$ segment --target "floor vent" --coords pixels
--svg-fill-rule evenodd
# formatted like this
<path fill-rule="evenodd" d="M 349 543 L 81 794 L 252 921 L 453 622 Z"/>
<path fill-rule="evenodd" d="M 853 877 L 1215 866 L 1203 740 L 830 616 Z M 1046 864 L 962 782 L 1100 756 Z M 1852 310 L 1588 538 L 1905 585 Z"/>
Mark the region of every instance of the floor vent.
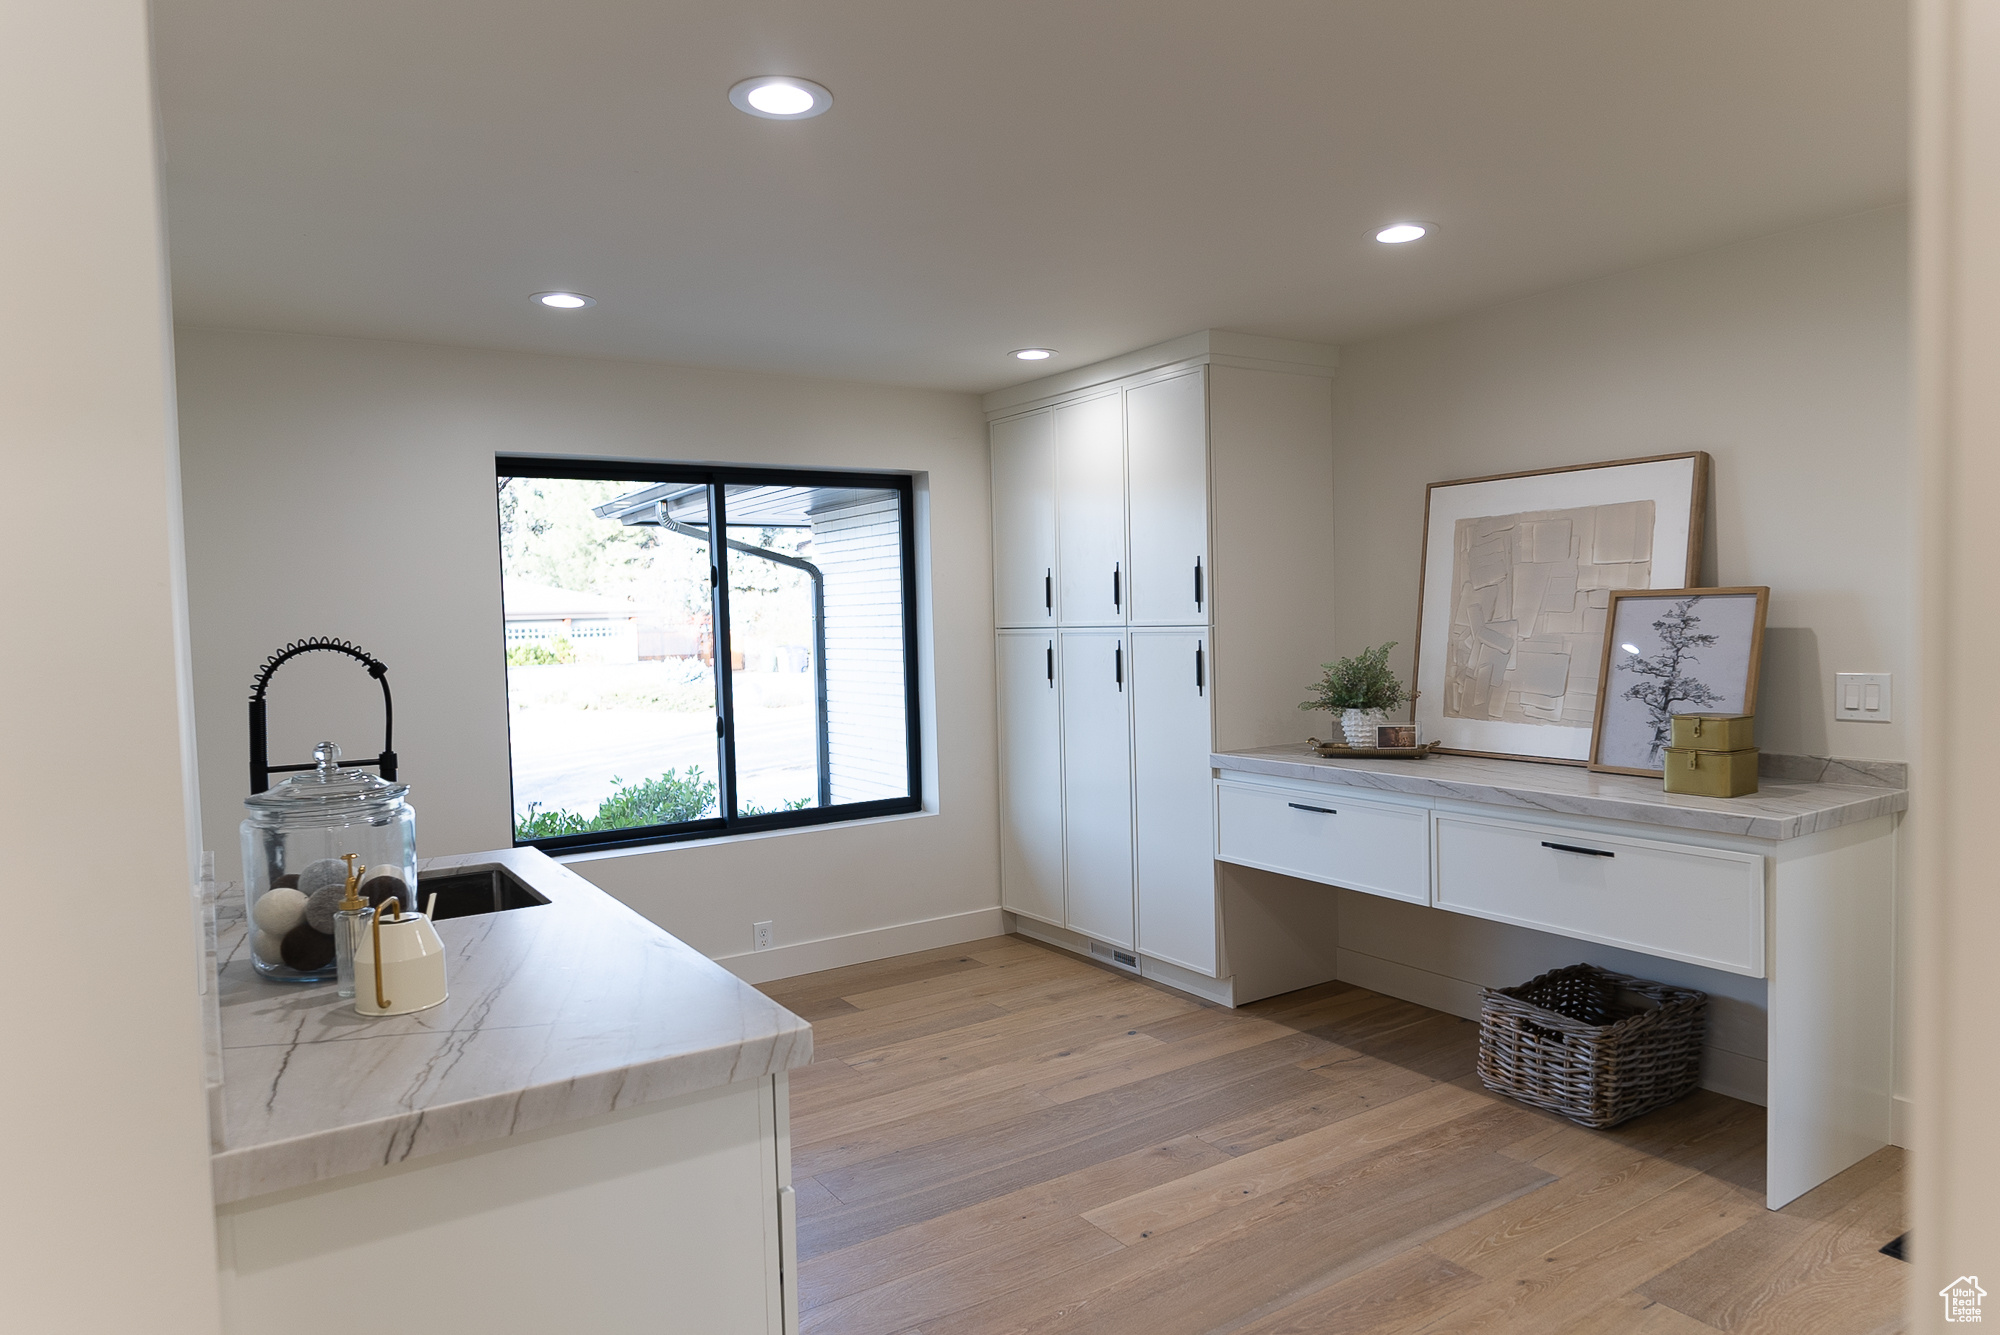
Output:
<path fill-rule="evenodd" d="M 1091 955 L 1128 971 L 1139 972 L 1139 963 L 1135 954 L 1093 940 L 1090 944 Z"/>

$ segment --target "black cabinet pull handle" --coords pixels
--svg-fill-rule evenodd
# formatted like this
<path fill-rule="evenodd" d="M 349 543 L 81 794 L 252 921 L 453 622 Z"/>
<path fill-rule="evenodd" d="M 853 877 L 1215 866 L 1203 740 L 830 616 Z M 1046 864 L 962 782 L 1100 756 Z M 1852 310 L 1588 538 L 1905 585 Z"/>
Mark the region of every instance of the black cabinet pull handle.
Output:
<path fill-rule="evenodd" d="M 1122 666 L 1122 643 L 1114 646 L 1114 668 L 1118 689 L 1122 692 L 1123 687 Z"/>
<path fill-rule="evenodd" d="M 1054 687 L 1055 659 L 1052 640 L 1047 648 L 1047 677 L 1050 688 Z"/>
<path fill-rule="evenodd" d="M 1336 814 L 1338 810 L 1295 802 L 1289 802 L 1288 806 L 1295 809 L 1323 814 Z"/>
<path fill-rule="evenodd" d="M 1197 687 L 1198 695 L 1205 694 L 1203 651 L 1202 645 L 1198 642 L 1195 653 L 1195 683 Z"/>
<path fill-rule="evenodd" d="M 1590 856 L 1609 858 L 1615 857 L 1615 853 L 1611 851 L 1571 845 L 1546 841 L 1542 841 L 1542 847 L 1557 851 Z"/>
<path fill-rule="evenodd" d="M 1114 563 L 1113 585 L 1114 609 L 1122 608 L 1121 583 L 1121 576 L 1120 563 Z"/>
<path fill-rule="evenodd" d="M 1045 572 L 1045 609 L 1052 614 L 1053 601 L 1052 567 Z"/>
<path fill-rule="evenodd" d="M 1194 563 L 1193 573 L 1195 605 L 1198 611 L 1203 603 L 1203 579 L 1201 558 L 1197 556 Z"/>

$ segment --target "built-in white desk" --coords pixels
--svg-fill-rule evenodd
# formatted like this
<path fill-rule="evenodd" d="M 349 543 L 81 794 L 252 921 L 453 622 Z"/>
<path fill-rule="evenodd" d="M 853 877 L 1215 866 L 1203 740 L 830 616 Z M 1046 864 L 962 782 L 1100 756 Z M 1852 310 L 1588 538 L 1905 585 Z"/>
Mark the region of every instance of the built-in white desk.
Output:
<path fill-rule="evenodd" d="M 1287 747 L 1214 754 L 1216 857 L 1222 862 L 1765 980 L 1767 1003 L 1767 1201 L 1776 1209 L 1879 1148 L 1891 1139 L 1895 828 L 1908 799 L 1900 767 L 1775 756 L 1761 793 L 1732 800 L 1671 796 L 1655 780 L 1507 760 L 1437 756 L 1418 761 L 1330 759 Z"/>

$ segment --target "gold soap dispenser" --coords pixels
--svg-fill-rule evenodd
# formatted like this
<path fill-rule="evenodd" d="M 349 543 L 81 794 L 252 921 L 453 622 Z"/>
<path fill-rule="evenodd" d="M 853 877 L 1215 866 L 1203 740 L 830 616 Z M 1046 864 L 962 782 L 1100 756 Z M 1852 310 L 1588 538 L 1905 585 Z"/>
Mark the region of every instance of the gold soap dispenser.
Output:
<path fill-rule="evenodd" d="M 362 938 L 369 930 L 375 911 L 369 901 L 358 892 L 363 873 L 356 868 L 357 853 L 346 853 L 341 856 L 348 866 L 344 896 L 338 903 L 334 916 L 334 934 L 339 997 L 351 999 L 356 995 L 356 959 Z"/>

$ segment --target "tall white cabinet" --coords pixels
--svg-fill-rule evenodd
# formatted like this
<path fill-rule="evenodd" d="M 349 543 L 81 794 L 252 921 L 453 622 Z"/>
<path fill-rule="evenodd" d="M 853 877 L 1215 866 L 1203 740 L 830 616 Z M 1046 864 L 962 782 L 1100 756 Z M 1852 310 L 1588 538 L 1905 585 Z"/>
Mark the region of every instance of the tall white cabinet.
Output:
<path fill-rule="evenodd" d="M 1212 733 L 1206 628 L 1136 629 L 1130 632 L 1132 651 L 1134 900 L 1149 957 L 1214 977 L 1218 971 L 1220 942 L 1213 881 L 1210 794 L 1197 789 L 1189 775 L 1208 776 Z"/>
<path fill-rule="evenodd" d="M 1206 620 L 1208 569 L 1208 478 L 1206 373 L 1197 369 L 1136 385 L 1126 392 L 1131 620 L 1133 625 L 1192 624 Z"/>
<path fill-rule="evenodd" d="M 1127 633 L 1117 628 L 1067 628 L 1060 632 L 1062 783 L 1066 904 L 1064 925 L 1106 944 L 1131 949 L 1137 945 L 1133 896 L 1132 779 L 1131 750 L 1133 723 L 1126 684 L 1129 673 Z"/>
<path fill-rule="evenodd" d="M 998 635 L 999 726 L 1005 743 L 1001 793 L 1001 878 L 1018 910 L 1044 921 L 1063 922 L 1065 910 L 1062 836 L 1063 820 L 1061 700 L 1057 690 L 1056 640 L 1053 633 L 1013 630 Z"/>
<path fill-rule="evenodd" d="M 992 451 L 996 629 L 1002 776 L 1002 903 L 1021 929 L 1217 1000 L 1248 1000 L 1234 978 L 1258 951 L 1252 932 L 1231 933 L 1214 856 L 1211 751 L 1302 739 L 1306 718 L 1295 709 L 1332 644 L 1324 592 L 1331 577 L 1331 348 L 1210 331 L 987 396 Z"/>
<path fill-rule="evenodd" d="M 1055 461 L 1053 413 L 1039 412 L 994 423 L 990 430 L 993 482 L 993 521 L 996 546 L 1012 554 L 1004 568 L 996 568 L 995 603 L 998 625 L 1005 627 L 1053 626 L 1054 622 L 1054 574 L 1056 558 Z"/>

